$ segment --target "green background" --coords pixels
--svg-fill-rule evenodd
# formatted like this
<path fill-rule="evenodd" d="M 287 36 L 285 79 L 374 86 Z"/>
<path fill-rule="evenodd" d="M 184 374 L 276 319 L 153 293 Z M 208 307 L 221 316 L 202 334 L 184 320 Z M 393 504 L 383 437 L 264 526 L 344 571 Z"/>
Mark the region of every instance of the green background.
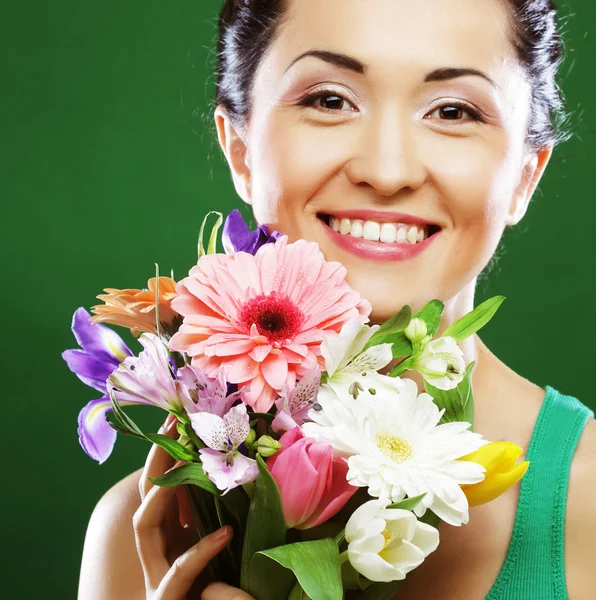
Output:
<path fill-rule="evenodd" d="M 102 0 L 24 0 L 3 3 L 0 13 L 0 54 L 2 62 L 0 176 L 2 265 L 3 481 L 1 521 L 4 552 L 3 597 L 74 599 L 86 524 L 97 500 L 117 480 L 142 465 L 148 447 L 138 440 L 120 437 L 110 460 L 100 467 L 83 453 L 76 438 L 76 417 L 83 404 L 98 395 L 69 372 L 60 355 L 64 349 L 76 347 L 70 328 L 71 315 L 78 306 L 90 307 L 103 287 L 142 287 L 154 273 L 154 262 L 182 277 L 195 260 L 197 232 L 204 212 L 213 208 L 226 212 L 239 205 L 212 126 L 213 62 L 219 0 Z M 509 298 L 483 336 L 491 349 L 515 370 L 542 386 L 549 384 L 596 408 L 592 382 L 596 327 L 593 316 L 595 200 L 591 182 L 596 155 L 593 60 L 596 56 L 596 5 L 589 0 L 566 2 L 561 11 L 568 54 L 560 79 L 568 101 L 575 138 L 557 149 L 524 223 L 507 238 L 503 256 L 487 281 L 479 286 L 479 300 L 501 293 Z M 160 411 L 140 407 L 135 413 L 144 425 L 156 427 L 163 417 Z"/>

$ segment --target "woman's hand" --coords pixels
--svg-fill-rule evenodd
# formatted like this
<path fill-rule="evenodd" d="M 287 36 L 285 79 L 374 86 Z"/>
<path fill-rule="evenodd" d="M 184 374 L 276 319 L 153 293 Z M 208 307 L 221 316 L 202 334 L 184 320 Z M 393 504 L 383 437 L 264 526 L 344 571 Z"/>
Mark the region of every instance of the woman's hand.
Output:
<path fill-rule="evenodd" d="M 231 527 L 224 527 L 193 544 L 196 539 L 191 528 L 185 490 L 181 488 L 153 486 L 148 479 L 162 474 L 183 462 L 176 463 L 162 448 L 154 445 L 149 453 L 139 485 L 142 502 L 133 518 L 136 545 L 144 575 L 147 600 L 186 600 L 190 591 L 196 591 L 195 582 L 213 558 L 230 542 L 233 533 Z M 205 588 L 201 596 L 202 600 L 255 600 L 244 592 L 221 583 L 213 583 Z M 170 414 L 160 433 L 176 438 L 176 419 Z"/>

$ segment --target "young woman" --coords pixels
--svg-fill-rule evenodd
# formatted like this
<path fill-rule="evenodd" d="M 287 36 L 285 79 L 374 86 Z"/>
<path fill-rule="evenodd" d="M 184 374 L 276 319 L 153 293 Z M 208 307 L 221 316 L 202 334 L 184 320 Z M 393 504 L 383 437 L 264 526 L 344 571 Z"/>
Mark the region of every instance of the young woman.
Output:
<path fill-rule="evenodd" d="M 446 304 L 443 329 L 473 308 L 476 279 L 492 257 L 505 229 L 521 221 L 556 144 L 564 138 L 551 123 L 563 104 L 554 78 L 561 59 L 554 7 L 549 0 L 325 0 L 227 0 L 220 15 L 216 122 L 218 137 L 239 196 L 252 207 L 256 221 L 290 236 L 317 242 L 327 258 L 345 264 L 350 284 L 373 304 L 373 321 L 385 320 L 406 303 L 417 309 L 432 298 L 441 298 Z M 593 499 L 596 493 L 596 426 L 589 411 L 577 400 L 541 388 L 509 369 L 475 336 L 463 344 L 467 362 L 475 360 L 476 429 L 490 440 L 514 440 L 527 449 L 532 465 L 523 483 L 490 504 L 474 508 L 469 525 L 460 528 L 441 526 L 441 546 L 410 577 L 397 598 L 457 600 L 500 599 L 541 600 L 593 598 L 596 581 L 596 523 Z M 233 532 L 223 529 L 188 549 L 182 530 L 164 532 L 176 510 L 175 489 L 152 488 L 147 479 L 173 466 L 167 457 L 153 449 L 144 468 L 121 481 L 102 498 L 92 516 L 85 543 L 79 597 L 83 600 L 125 599 L 178 600 L 192 596 L 189 588 L 210 559 L 228 543 Z M 201 594 L 206 600 L 250 598 L 245 593 L 216 583 Z"/>

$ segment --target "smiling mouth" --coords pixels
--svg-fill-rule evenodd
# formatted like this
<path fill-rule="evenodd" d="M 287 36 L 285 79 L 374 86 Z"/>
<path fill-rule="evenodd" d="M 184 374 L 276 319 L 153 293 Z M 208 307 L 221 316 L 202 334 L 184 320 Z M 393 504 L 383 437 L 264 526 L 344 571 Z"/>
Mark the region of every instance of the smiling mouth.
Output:
<path fill-rule="evenodd" d="M 316 216 L 333 230 L 343 235 L 374 242 L 386 244 L 401 244 L 414 245 L 422 242 L 439 232 L 441 228 L 437 225 L 431 224 L 418 224 L 394 222 L 341 218 L 328 214 L 320 213 Z"/>

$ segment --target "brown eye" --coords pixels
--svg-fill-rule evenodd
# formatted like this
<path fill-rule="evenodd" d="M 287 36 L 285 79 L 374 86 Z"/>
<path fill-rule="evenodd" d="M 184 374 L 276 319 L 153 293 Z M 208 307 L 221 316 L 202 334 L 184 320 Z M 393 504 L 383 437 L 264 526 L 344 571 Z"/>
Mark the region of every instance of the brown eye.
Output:
<path fill-rule="evenodd" d="M 355 107 L 343 97 L 331 90 L 320 90 L 306 95 L 300 100 L 299 105 L 317 108 L 321 109 L 325 112 L 333 112 L 345 110 L 356 111 Z"/>
<path fill-rule="evenodd" d="M 455 120 L 462 117 L 463 111 L 460 107 L 452 106 L 447 106 L 439 108 L 441 116 L 448 120 Z"/>
<path fill-rule="evenodd" d="M 473 121 L 483 121 L 481 114 L 470 106 L 464 103 L 452 102 L 451 103 L 447 103 L 435 109 L 431 114 L 439 112 L 439 120 L 444 121 L 461 121 L 465 122 L 470 120 Z M 464 113 L 468 115 L 470 119 L 463 118 Z"/>
<path fill-rule="evenodd" d="M 320 96 L 321 102 L 322 107 L 327 109 L 334 110 L 339 110 L 343 107 L 344 99 L 338 96 L 332 95 L 327 96 Z"/>

